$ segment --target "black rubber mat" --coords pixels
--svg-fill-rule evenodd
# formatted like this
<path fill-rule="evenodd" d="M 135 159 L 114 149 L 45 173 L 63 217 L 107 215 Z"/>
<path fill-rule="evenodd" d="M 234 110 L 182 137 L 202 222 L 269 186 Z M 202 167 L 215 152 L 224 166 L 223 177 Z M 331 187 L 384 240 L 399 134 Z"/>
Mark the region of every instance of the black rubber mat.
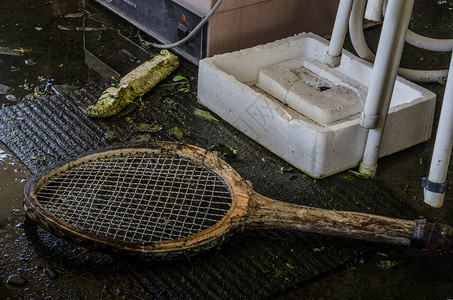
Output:
<path fill-rule="evenodd" d="M 57 161 L 67 159 L 78 154 L 107 145 L 107 141 L 102 124 L 91 121 L 82 110 L 74 97 L 65 97 L 60 95 L 42 98 L 24 102 L 17 105 L 2 108 L 0 115 L 0 140 L 34 173 L 41 171 Z"/>
<path fill-rule="evenodd" d="M 196 102 L 195 91 L 190 95 L 176 92 L 172 89 L 158 88 L 144 99 L 145 103 L 127 116 L 104 120 L 87 118 L 83 109 L 96 101 L 105 86 L 90 86 L 64 95 L 44 97 L 0 109 L 0 140 L 23 161 L 32 172 L 37 173 L 58 162 L 94 149 L 117 143 L 132 143 L 139 140 L 178 140 L 171 133 L 171 128 L 178 127 L 184 132 L 183 142 L 220 151 L 226 154 L 224 158 L 246 179 L 251 181 L 257 191 L 269 197 L 289 202 L 339 210 L 351 210 L 402 217 L 413 217 L 413 213 L 378 181 L 355 178 L 346 173 L 321 180 L 315 180 L 296 170 L 224 122 L 210 122 L 195 115 L 194 108 L 203 108 Z M 340 266 L 365 252 L 378 249 L 379 245 L 292 231 L 270 230 L 259 230 L 247 232 L 239 232 L 223 243 L 222 247 L 197 256 L 190 260 L 180 260 L 168 262 L 152 262 L 140 257 L 112 257 L 112 263 L 127 271 L 144 289 L 144 298 L 159 299 L 259 299 L 272 297 L 286 292 L 317 276 Z M 35 249 L 44 249 L 41 255 L 53 261 L 58 254 L 61 261 L 73 252 L 74 246 L 38 229 L 38 235 L 29 235 Z M 157 124 L 163 128 L 156 133 L 143 133 L 136 125 L 141 123 Z M 232 147 L 238 151 L 237 155 L 228 155 L 227 147 Z"/>

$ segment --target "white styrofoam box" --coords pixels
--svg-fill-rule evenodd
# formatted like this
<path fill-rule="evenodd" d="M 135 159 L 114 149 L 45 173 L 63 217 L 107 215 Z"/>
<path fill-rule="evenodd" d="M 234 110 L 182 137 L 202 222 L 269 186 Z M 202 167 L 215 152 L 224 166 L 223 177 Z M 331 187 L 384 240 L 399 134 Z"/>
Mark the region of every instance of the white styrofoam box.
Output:
<path fill-rule="evenodd" d="M 306 32 L 295 36 L 251 48 L 212 57 L 200 61 L 199 70 L 198 95 L 200 102 L 231 124 L 256 141 L 290 163 L 313 177 L 325 177 L 356 166 L 360 163 L 368 131 L 360 126 L 360 114 L 357 110 L 357 98 L 362 106 L 372 71 L 372 65 L 348 52 L 343 50 L 341 65 L 334 69 L 326 69 L 321 66 L 328 48 L 328 41 L 318 36 Z M 395 86 L 380 151 L 380 156 L 388 155 L 429 139 L 434 115 L 435 94 L 398 76 Z M 333 85 L 343 85 L 355 91 L 356 103 L 338 114 L 328 108 L 323 111 L 307 108 L 316 98 L 292 100 L 292 105 L 280 94 L 287 92 L 278 78 L 272 79 L 272 69 L 281 65 L 293 71 L 302 65 L 313 73 L 311 79 L 302 79 L 304 83 L 314 87 L 310 82 L 314 77 L 321 82 Z M 347 96 L 339 101 L 347 101 Z M 310 103 L 300 104 L 302 100 Z M 280 99 L 273 98 L 272 94 Z M 299 72 L 301 78 L 303 74 Z"/>

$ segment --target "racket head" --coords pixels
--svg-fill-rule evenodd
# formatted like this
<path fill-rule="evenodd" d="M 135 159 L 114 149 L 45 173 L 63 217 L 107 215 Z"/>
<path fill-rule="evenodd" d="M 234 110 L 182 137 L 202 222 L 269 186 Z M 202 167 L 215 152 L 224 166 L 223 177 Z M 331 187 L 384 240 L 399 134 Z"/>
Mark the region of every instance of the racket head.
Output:
<path fill-rule="evenodd" d="M 24 207 L 27 215 L 40 226 L 58 236 L 92 249 L 102 249 L 146 254 L 166 259 L 181 254 L 192 254 L 212 248 L 236 226 L 247 214 L 250 190 L 238 173 L 214 153 L 194 146 L 168 142 L 158 142 L 151 144 L 136 146 L 118 146 L 94 151 L 54 166 L 35 176 L 26 184 L 24 192 Z M 117 175 L 105 172 L 112 166 L 105 166 L 104 162 L 115 161 L 115 166 L 127 156 L 132 157 L 140 157 L 141 161 L 150 160 L 136 177 L 128 177 L 127 172 Z M 91 175 L 82 184 L 73 179 L 86 171 L 87 165 Z M 177 167 L 185 170 L 182 176 L 180 170 L 173 170 L 174 165 L 162 163 L 162 156 L 167 162 L 173 159 L 181 161 Z M 137 161 L 128 161 L 120 166 L 133 169 Z M 124 196 L 124 189 L 137 191 L 134 196 Z M 109 177 L 107 186 L 97 187 L 97 183 Z M 177 188 L 179 192 L 165 193 L 166 189 L 174 190 L 175 181 L 179 182 Z M 115 180 L 122 183 L 121 192 L 115 190 Z M 195 180 L 191 180 L 191 163 L 196 171 Z M 190 206 L 186 198 L 181 197 L 181 188 L 183 195 L 190 195 Z M 133 227 L 134 235 L 128 234 L 127 226 Z M 191 227 L 190 231 L 183 228 L 187 224 Z M 189 180 L 182 189 L 183 180 Z M 90 193 L 90 188 L 96 189 L 96 193 Z M 112 200 L 114 194 L 118 195 L 118 199 Z M 164 207 L 158 203 L 165 200 Z M 97 173 L 96 166 L 103 170 Z M 164 185 L 157 192 L 155 188 Z M 112 202 L 119 206 L 116 210 Z M 63 196 L 58 195 L 61 188 Z M 95 221 L 99 221 L 101 225 L 97 226 Z M 145 193 L 143 186 L 149 189 Z M 143 224 L 136 223 L 144 219 Z M 98 229 L 108 225 L 107 229 Z M 193 209 L 198 209 L 194 216 Z M 80 197 L 87 198 L 81 202 Z M 140 179 L 142 175 L 147 178 Z"/>

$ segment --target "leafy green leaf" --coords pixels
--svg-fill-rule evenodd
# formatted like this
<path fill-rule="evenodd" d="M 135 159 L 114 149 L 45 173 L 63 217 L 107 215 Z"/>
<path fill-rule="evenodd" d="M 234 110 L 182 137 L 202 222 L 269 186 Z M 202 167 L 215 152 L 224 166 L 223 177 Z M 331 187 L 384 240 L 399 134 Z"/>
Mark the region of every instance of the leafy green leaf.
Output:
<path fill-rule="evenodd" d="M 173 77 L 173 81 L 175 82 L 184 81 L 185 84 L 186 85 L 178 90 L 184 92 L 189 92 L 190 90 L 190 85 L 188 79 L 183 76 L 179 75 L 177 75 Z"/>
<path fill-rule="evenodd" d="M 293 267 L 290 263 L 286 263 L 286 266 L 291 269 L 294 269 L 294 265 Z"/>
<path fill-rule="evenodd" d="M 173 81 L 176 82 L 184 80 L 187 81 L 187 77 L 186 79 L 185 77 L 180 75 L 177 75 L 173 77 Z"/>

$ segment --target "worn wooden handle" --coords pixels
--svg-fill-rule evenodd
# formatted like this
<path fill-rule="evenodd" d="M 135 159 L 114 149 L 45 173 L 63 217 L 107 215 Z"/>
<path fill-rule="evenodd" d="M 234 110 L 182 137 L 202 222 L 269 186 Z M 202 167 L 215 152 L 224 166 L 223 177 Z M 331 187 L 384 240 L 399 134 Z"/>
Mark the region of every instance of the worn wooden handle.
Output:
<path fill-rule="evenodd" d="M 247 219 L 243 222 L 249 227 L 274 228 L 290 228 L 310 232 L 348 237 L 361 240 L 403 245 L 410 245 L 422 248 L 450 252 L 453 248 L 453 228 L 447 225 L 426 223 L 426 220 L 406 220 L 355 212 L 329 210 L 291 204 L 272 200 L 254 192 L 249 203 Z"/>

